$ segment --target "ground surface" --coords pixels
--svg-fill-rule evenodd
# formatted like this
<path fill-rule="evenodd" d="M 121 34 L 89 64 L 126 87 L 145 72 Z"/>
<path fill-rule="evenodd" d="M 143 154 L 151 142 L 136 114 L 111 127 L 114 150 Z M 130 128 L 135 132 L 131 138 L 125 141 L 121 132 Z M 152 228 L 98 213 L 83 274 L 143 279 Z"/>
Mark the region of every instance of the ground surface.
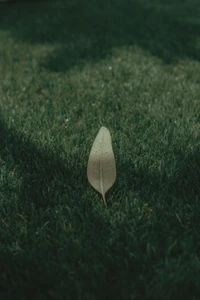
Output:
<path fill-rule="evenodd" d="M 0 299 L 126 299 L 200 299 L 200 92 L 200 12 L 199 1 L 90 0 L 51 1 L 26 1 L 13 4 L 1 4 L 0 9 Z M 93 190 L 87 181 L 86 172 L 87 162 L 92 143 L 101 126 L 107 126 L 111 133 L 117 168 L 117 181 L 107 195 L 107 209 L 103 205 L 100 195 Z"/>

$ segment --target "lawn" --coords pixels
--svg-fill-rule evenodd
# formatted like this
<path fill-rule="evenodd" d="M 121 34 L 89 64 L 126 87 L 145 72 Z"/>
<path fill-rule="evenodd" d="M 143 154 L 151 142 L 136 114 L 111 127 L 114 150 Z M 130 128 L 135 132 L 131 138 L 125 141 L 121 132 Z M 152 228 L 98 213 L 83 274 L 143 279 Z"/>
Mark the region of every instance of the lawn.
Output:
<path fill-rule="evenodd" d="M 50 300 L 77 300 L 119 299 L 130 300 L 155 300 L 200 299 L 200 18 L 200 6 L 197 0 L 174 1 L 158 0 L 75 0 L 27 1 L 23 0 L 12 4 L 0 3 L 0 300 Z M 107 208 L 103 204 L 101 195 L 92 188 L 87 179 L 87 162 L 94 138 L 101 126 L 106 126 L 111 133 L 117 169 L 117 180 L 107 194 Z"/>

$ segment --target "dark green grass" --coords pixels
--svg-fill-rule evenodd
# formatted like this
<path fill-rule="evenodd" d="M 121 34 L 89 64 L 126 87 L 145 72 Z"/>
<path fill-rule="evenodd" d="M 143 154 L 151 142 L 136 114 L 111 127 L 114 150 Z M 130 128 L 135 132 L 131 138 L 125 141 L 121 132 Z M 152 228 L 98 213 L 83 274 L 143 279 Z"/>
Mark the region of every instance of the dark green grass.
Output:
<path fill-rule="evenodd" d="M 200 294 L 200 90 L 200 26 L 198 1 L 130 1 L 126 0 L 106 1 L 22 1 L 12 5 L 0 5 L 0 299 L 161 299 L 200 299 Z M 107 195 L 108 208 L 104 207 L 100 196 L 89 185 L 86 175 L 87 162 L 92 143 L 101 125 L 107 126 L 111 133 L 117 168 L 117 181 Z"/>

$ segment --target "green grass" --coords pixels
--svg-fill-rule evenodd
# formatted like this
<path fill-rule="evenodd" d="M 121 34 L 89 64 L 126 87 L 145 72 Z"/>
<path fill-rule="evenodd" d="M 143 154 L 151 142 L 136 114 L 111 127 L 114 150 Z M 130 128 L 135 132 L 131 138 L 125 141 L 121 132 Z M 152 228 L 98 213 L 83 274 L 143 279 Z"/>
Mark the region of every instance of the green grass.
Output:
<path fill-rule="evenodd" d="M 194 0 L 177 1 L 111 0 L 56 0 L 50 1 L 26 1 L 13 4 L 1 4 L 0 9 L 0 299 L 42 299 L 123 299 L 127 300 L 158 299 L 200 299 L 200 66 L 200 39 L 199 2 Z M 112 137 L 117 169 L 117 181 L 107 194 L 107 209 L 103 204 L 100 195 L 93 190 L 87 180 L 86 170 L 89 153 L 94 139 L 102 124 L 110 130 Z"/>

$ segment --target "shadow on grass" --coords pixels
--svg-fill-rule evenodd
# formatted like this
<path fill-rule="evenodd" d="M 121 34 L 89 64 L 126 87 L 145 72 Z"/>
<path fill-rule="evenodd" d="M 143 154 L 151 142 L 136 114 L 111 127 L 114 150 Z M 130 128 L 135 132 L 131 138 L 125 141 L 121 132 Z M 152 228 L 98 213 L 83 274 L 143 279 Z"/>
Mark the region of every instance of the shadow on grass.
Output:
<path fill-rule="evenodd" d="M 49 149 L 40 149 L 24 134 L 16 132 L 13 128 L 9 129 L 0 115 L 0 155 L 6 166 L 8 173 L 13 171 L 17 173 L 17 177 L 20 178 L 18 190 L 19 196 L 19 211 L 21 206 L 23 207 L 22 212 L 24 208 L 27 213 L 31 208 L 36 209 L 52 207 L 64 203 L 71 205 L 71 206 L 78 205 L 74 198 L 74 191 L 77 191 L 83 184 L 83 173 L 85 170 L 80 168 L 80 163 L 77 157 L 77 165 L 79 168 L 79 172 L 74 172 L 75 168 L 70 158 L 61 160 L 58 156 L 53 153 L 49 153 Z"/>
<path fill-rule="evenodd" d="M 54 45 L 55 48 L 51 54 L 47 56 L 43 64 L 44 67 L 53 71 L 64 72 L 76 65 L 80 66 L 84 65 L 87 61 L 96 61 L 107 56 L 111 53 L 113 47 L 126 46 L 138 46 L 152 55 L 156 56 L 163 60 L 167 64 L 175 62 L 179 59 L 186 57 L 198 60 L 200 59 L 200 49 L 198 43 L 200 28 L 200 23 L 198 20 L 198 11 L 199 7 L 196 0 L 176 1 L 170 4 L 165 0 L 147 2 L 140 0 L 98 0 L 94 1 L 88 0 L 68 0 L 64 1 L 52 1 L 44 2 L 24 1 L 17 3 L 5 11 L 0 12 L 0 29 L 7 30 L 17 39 L 34 44 L 39 44 Z"/>

